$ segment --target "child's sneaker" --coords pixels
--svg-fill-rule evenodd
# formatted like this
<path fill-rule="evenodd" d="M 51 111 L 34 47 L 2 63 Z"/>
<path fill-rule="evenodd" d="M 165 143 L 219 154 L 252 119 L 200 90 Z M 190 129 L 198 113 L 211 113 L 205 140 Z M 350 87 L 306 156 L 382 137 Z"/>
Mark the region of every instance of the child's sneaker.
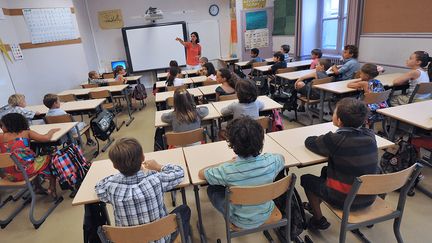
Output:
<path fill-rule="evenodd" d="M 95 146 L 96 144 L 94 140 L 90 139 L 88 139 L 86 145 L 89 146 Z"/>
<path fill-rule="evenodd" d="M 310 219 L 308 224 L 308 228 L 317 230 L 324 230 L 329 228 L 331 224 L 327 221 L 327 219 L 323 216 L 321 219 L 317 220 L 316 220 L 313 218 Z"/>

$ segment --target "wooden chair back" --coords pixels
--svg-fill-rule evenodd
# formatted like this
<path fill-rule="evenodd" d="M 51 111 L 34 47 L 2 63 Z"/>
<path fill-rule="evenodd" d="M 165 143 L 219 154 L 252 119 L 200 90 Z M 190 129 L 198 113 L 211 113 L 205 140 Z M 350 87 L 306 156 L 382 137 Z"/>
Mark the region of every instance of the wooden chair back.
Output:
<path fill-rule="evenodd" d="M 233 100 L 238 98 L 237 95 L 238 94 L 233 94 L 229 95 L 223 95 L 219 96 L 219 101 Z"/>
<path fill-rule="evenodd" d="M 103 73 L 102 76 L 103 79 L 107 79 L 114 78 L 114 73 Z"/>
<path fill-rule="evenodd" d="M 250 186 L 246 187 L 236 186 L 229 188 L 230 196 L 230 203 L 237 205 L 252 205 L 261 204 L 274 199 L 278 197 L 284 193 L 288 191 L 288 190 L 293 184 L 292 175 L 284 177 L 284 178 L 272 183 L 258 186 Z"/>
<path fill-rule="evenodd" d="M 197 129 L 185 132 L 168 132 L 165 134 L 166 142 L 168 146 L 178 146 L 182 147 L 188 145 L 198 142 L 205 141 L 205 137 L 204 130 L 203 128 L 199 128 Z"/>
<path fill-rule="evenodd" d="M 357 193 L 359 195 L 375 195 L 387 193 L 392 192 L 403 187 L 407 182 L 417 165 L 415 164 L 410 167 L 401 171 L 393 173 L 385 174 L 364 175 L 359 178 L 361 184 Z"/>
<path fill-rule="evenodd" d="M 100 91 L 95 91 L 89 92 L 89 95 L 91 99 L 109 98 L 111 97 L 111 94 L 109 90 L 102 90 Z"/>
<path fill-rule="evenodd" d="M 266 131 L 270 128 L 270 118 L 266 116 L 260 116 L 256 121 L 261 125 L 265 132 Z"/>
<path fill-rule="evenodd" d="M 174 97 L 169 97 L 164 101 L 166 101 L 166 105 L 169 107 L 174 107 Z"/>
<path fill-rule="evenodd" d="M 296 71 L 298 69 L 295 67 L 288 67 L 286 68 L 277 69 L 276 71 L 276 74 L 278 74 L 292 72 Z"/>
<path fill-rule="evenodd" d="M 312 86 L 317 85 L 328 83 L 329 83 L 334 81 L 334 77 L 326 77 L 328 78 L 316 79 L 312 80 L 312 84 L 311 84 Z"/>
<path fill-rule="evenodd" d="M 76 99 L 75 95 L 71 94 L 66 94 L 68 95 L 60 95 L 58 96 L 61 103 L 62 102 L 67 102 L 76 101 Z"/>
<path fill-rule="evenodd" d="M 214 85 L 219 83 L 215 80 L 205 80 L 207 81 L 203 81 L 202 84 L 203 86 Z"/>
<path fill-rule="evenodd" d="M 167 91 L 174 91 L 179 88 L 182 88 L 187 89 L 187 85 L 183 84 L 185 85 L 177 86 L 169 86 L 165 87 L 167 88 Z"/>
<path fill-rule="evenodd" d="M 70 115 L 72 114 L 63 114 L 65 115 L 51 116 L 45 116 L 44 119 L 47 124 L 60 123 L 72 122 L 74 121 L 72 116 Z"/>
<path fill-rule="evenodd" d="M 12 158 L 11 159 L 11 154 L 9 153 L 1 153 L 0 156 L 0 168 L 15 167 L 15 164 Z"/>
<path fill-rule="evenodd" d="M 253 64 L 252 62 L 252 67 L 256 67 L 263 66 L 267 65 L 267 62 L 254 62 Z"/>
<path fill-rule="evenodd" d="M 175 214 L 169 214 L 169 215 L 153 222 L 137 226 L 125 227 L 118 227 L 107 225 L 102 226 L 102 230 L 109 242 L 124 243 L 139 243 L 155 241 L 176 231 L 178 227 L 178 225 Z"/>
<path fill-rule="evenodd" d="M 113 82 L 108 82 L 109 87 L 110 86 L 121 85 L 125 84 L 121 81 L 115 81 Z"/>
<path fill-rule="evenodd" d="M 393 90 L 387 90 L 383 92 L 373 93 L 365 93 L 364 96 L 363 101 L 367 104 L 378 104 L 388 100 L 389 97 L 392 91 Z"/>
<path fill-rule="evenodd" d="M 94 88 L 98 87 L 98 84 L 82 84 L 82 87 L 85 88 Z"/>

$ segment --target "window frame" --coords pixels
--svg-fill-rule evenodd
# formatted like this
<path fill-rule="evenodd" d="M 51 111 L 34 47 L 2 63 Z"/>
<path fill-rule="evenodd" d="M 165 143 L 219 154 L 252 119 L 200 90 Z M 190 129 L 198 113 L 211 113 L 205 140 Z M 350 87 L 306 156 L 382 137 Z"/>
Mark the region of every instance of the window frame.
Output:
<path fill-rule="evenodd" d="M 339 4 L 338 15 L 334 17 L 330 17 L 324 18 L 324 1 L 328 1 L 326 0 L 319 1 L 318 12 L 319 10 L 318 17 L 318 21 L 317 25 L 319 32 L 319 37 L 318 44 L 323 53 L 329 54 L 340 55 L 342 54 L 343 48 L 345 44 L 346 40 L 347 30 L 342 31 L 343 29 L 343 25 L 344 21 L 347 21 L 348 17 L 348 7 L 346 12 L 344 15 L 345 5 L 345 1 L 347 5 L 349 5 L 349 0 L 339 0 Z M 330 20 L 337 20 L 338 22 L 337 34 L 336 49 L 329 49 L 323 48 L 322 37 L 323 39 L 323 28 L 324 22 Z M 343 35 L 339 33 L 343 33 Z"/>

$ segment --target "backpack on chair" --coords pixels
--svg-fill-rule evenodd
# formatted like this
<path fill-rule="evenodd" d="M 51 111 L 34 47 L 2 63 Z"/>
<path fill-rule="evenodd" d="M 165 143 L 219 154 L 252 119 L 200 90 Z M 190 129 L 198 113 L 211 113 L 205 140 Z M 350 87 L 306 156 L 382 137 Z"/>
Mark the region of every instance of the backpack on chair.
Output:
<path fill-rule="evenodd" d="M 103 110 L 97 114 L 96 117 L 92 118 L 90 122 L 90 126 L 94 136 L 98 139 L 104 141 L 108 139 L 113 131 L 116 129 L 116 125 L 114 121 L 114 114 L 107 110 Z"/>
<path fill-rule="evenodd" d="M 136 100 L 143 100 L 147 98 L 147 93 L 144 85 L 140 83 L 136 85 L 132 93 L 132 98 L 134 98 Z"/>

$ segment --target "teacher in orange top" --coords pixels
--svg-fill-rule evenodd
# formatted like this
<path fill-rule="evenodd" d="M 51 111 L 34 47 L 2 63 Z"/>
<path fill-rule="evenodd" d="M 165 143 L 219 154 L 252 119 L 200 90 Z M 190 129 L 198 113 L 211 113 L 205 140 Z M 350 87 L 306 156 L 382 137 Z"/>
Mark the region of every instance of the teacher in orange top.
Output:
<path fill-rule="evenodd" d="M 199 63 L 199 60 L 201 56 L 201 47 L 199 44 L 199 36 L 197 32 L 192 32 L 190 36 L 190 42 L 186 42 L 183 40 L 177 37 L 176 40 L 180 42 L 186 49 L 186 59 L 187 69 L 191 70 L 192 69 L 199 70 L 201 67 Z"/>

